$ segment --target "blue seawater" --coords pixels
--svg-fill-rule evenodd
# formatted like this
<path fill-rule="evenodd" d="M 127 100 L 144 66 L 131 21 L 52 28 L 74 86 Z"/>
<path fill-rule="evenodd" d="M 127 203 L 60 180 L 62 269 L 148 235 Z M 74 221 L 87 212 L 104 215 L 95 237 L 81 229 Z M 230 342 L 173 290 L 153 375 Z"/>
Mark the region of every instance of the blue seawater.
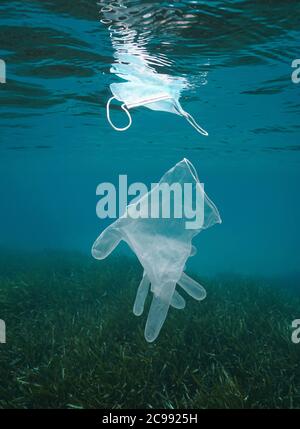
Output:
<path fill-rule="evenodd" d="M 0 58 L 6 62 L 6 83 L 0 85 L 0 183 L 1 205 L 0 246 L 3 251 L 12 250 L 24 253 L 53 249 L 88 253 L 95 238 L 111 221 L 98 219 L 95 210 L 97 201 L 96 188 L 100 182 L 118 183 L 119 175 L 126 174 L 130 183 L 139 182 L 149 184 L 158 180 L 167 170 L 184 157 L 188 158 L 195 166 L 208 194 L 219 208 L 224 223 L 196 237 L 198 254 L 190 263 L 190 269 L 204 275 L 224 272 L 274 277 L 278 279 L 297 278 L 299 273 L 299 230 L 300 104 L 299 97 L 300 85 L 292 82 L 292 61 L 299 57 L 299 1 L 270 1 L 134 1 L 104 2 L 55 0 L 22 2 L 9 0 L 0 2 Z M 128 35 L 133 43 L 140 44 L 157 72 L 187 79 L 189 84 L 182 94 L 181 103 L 209 133 L 207 139 L 196 133 L 183 119 L 171 114 L 140 108 L 132 110 L 133 125 L 127 132 L 118 133 L 109 126 L 106 117 L 105 104 L 110 95 L 109 84 L 119 79 L 109 71 L 116 60 L 110 27 L 120 28 L 119 49 Z M 113 109 L 114 119 L 121 124 L 126 119 L 120 109 Z"/>

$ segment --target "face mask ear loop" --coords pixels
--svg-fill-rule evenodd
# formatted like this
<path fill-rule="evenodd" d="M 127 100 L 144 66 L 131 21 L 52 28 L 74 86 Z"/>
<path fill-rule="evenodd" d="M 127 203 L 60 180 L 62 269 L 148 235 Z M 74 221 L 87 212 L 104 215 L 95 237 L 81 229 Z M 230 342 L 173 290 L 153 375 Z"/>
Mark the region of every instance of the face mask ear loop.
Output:
<path fill-rule="evenodd" d="M 112 97 L 108 100 L 106 108 L 107 118 L 108 121 L 112 127 L 114 129 L 117 131 L 125 131 L 130 128 L 131 124 L 132 124 L 132 120 L 131 116 L 129 112 L 126 108 L 125 104 L 122 104 L 121 107 L 123 111 L 127 114 L 129 121 L 128 125 L 127 126 L 123 128 L 119 128 L 114 125 L 111 120 L 110 113 L 110 105 L 113 99 L 114 101 L 115 97 Z"/>
<path fill-rule="evenodd" d="M 174 104 L 176 109 L 181 116 L 185 117 L 186 120 L 201 134 L 205 136 L 208 136 L 208 132 L 201 127 L 200 126 L 193 117 L 192 115 L 191 115 L 182 108 L 180 104 L 175 102 Z"/>

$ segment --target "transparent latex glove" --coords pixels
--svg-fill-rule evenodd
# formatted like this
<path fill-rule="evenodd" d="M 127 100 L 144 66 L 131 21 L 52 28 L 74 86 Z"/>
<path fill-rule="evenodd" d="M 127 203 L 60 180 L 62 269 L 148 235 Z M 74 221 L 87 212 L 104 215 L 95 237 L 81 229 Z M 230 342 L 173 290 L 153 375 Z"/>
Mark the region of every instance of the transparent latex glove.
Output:
<path fill-rule="evenodd" d="M 193 237 L 216 223 L 222 223 L 218 210 L 205 193 L 202 185 L 193 166 L 187 159 L 183 159 L 165 174 L 158 184 L 134 203 L 128 206 L 125 214 L 103 231 L 92 247 L 92 255 L 97 259 L 105 259 L 117 246 L 121 240 L 125 241 L 136 255 L 144 269 L 144 276 L 139 287 L 134 309 L 135 314 L 141 314 L 149 288 L 153 294 L 153 299 L 145 329 L 145 339 L 150 342 L 156 339 L 166 318 L 170 304 L 179 309 L 184 307 L 184 300 L 175 289 L 177 284 L 196 299 L 205 299 L 205 290 L 199 284 L 183 273 L 187 259 L 195 252 L 192 243 Z M 195 213 L 194 221 L 190 220 Z"/>

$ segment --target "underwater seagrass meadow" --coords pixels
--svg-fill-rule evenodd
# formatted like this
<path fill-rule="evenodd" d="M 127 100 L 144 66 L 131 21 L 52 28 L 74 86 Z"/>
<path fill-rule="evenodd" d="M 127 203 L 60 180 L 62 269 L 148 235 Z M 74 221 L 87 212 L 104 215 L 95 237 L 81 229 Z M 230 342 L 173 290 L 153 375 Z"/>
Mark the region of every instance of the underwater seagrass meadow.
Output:
<path fill-rule="evenodd" d="M 156 1 L 130 0 L 29 0 L 25 2 L 1 0 L 0 8 L 0 322 L 0 408 L 147 409 L 226 409 L 300 408 L 300 343 L 295 340 L 293 321 L 300 319 L 299 189 L 300 177 L 300 84 L 293 62 L 300 57 L 299 1 L 267 0 Z M 100 219 L 96 212 L 99 196 L 95 191 L 100 183 L 111 183 L 119 191 L 119 175 L 126 175 L 129 184 L 138 182 L 150 186 L 184 158 L 191 162 L 223 221 L 192 238 L 198 252 L 187 261 L 184 271 L 206 289 L 207 297 L 200 301 L 193 299 L 187 287 L 179 292 L 186 301 L 185 308 L 179 309 L 182 298 L 175 299 L 158 336 L 146 341 L 144 334 L 152 299 L 147 298 L 143 315 L 135 317 L 133 309 L 144 267 L 126 243 L 122 242 L 106 259 L 96 260 L 91 252 L 95 239 L 116 219 Z M 176 255 L 176 245 L 163 249 L 166 256 Z M 160 235 L 153 231 L 154 246 Z M 128 128 L 121 133 L 115 128 Z"/>

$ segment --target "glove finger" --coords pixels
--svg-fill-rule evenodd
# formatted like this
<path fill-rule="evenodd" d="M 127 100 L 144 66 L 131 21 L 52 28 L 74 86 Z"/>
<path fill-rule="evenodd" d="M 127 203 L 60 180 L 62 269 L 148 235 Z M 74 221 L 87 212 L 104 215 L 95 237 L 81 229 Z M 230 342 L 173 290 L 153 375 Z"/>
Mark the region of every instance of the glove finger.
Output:
<path fill-rule="evenodd" d="M 197 300 L 201 300 L 205 299 L 206 295 L 206 292 L 204 288 L 197 282 L 191 278 L 183 272 L 181 277 L 178 283 L 187 293 L 195 299 Z"/>
<path fill-rule="evenodd" d="M 105 259 L 117 246 L 121 240 L 122 238 L 120 234 L 116 229 L 108 227 L 107 229 L 102 232 L 95 242 L 92 247 L 92 256 L 97 259 Z"/>
<path fill-rule="evenodd" d="M 134 305 L 133 309 L 133 313 L 137 316 L 139 316 L 143 313 L 145 301 L 149 291 L 150 285 L 150 281 L 147 275 L 144 270 L 143 277 L 138 288 Z"/>
<path fill-rule="evenodd" d="M 171 306 L 177 309 L 184 309 L 186 304 L 184 298 L 175 290 L 171 300 Z"/>
<path fill-rule="evenodd" d="M 145 339 L 149 342 L 153 342 L 158 336 L 166 318 L 170 304 L 176 285 L 168 283 L 162 286 L 161 290 L 163 293 L 159 295 L 153 295 L 153 297 L 145 328 Z"/>

